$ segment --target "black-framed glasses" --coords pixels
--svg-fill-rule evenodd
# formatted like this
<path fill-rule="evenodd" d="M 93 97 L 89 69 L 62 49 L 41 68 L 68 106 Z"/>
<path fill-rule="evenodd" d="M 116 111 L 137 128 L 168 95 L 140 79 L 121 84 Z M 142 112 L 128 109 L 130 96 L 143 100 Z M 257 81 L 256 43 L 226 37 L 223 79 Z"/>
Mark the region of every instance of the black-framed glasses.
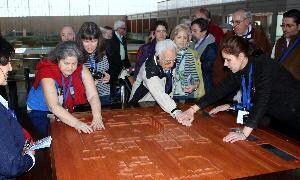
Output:
<path fill-rule="evenodd" d="M 126 28 L 124 27 L 120 27 L 122 28 L 118 28 L 121 29 L 126 30 Z"/>
<path fill-rule="evenodd" d="M 234 24 L 239 25 L 244 21 L 249 18 L 245 18 L 242 20 L 235 20 L 237 21 L 231 20 L 230 23 L 234 25 Z"/>

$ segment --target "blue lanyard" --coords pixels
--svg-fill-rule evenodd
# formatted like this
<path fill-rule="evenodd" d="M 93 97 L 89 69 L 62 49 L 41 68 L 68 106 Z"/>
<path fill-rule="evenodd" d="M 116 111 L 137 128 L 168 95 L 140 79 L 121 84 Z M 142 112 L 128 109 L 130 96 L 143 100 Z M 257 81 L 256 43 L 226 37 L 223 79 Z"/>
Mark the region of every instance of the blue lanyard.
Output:
<path fill-rule="evenodd" d="M 246 87 L 246 83 L 245 80 L 246 82 L 244 75 L 242 75 L 242 100 L 243 108 L 247 109 L 245 110 L 250 110 L 251 106 L 252 106 L 251 101 L 251 90 L 252 76 L 253 68 L 251 63 L 250 68 L 248 79 L 248 87 Z"/>
<path fill-rule="evenodd" d="M 64 77 L 61 73 L 62 84 L 63 90 L 63 103 L 64 105 L 67 100 L 70 90 L 70 89 L 72 85 L 72 76 L 71 74 L 68 78 L 68 86 L 66 90 L 65 85 Z"/>
<path fill-rule="evenodd" d="M 279 58 L 279 62 L 280 62 L 284 61 L 289 54 L 296 46 L 297 45 L 300 43 L 300 36 L 299 36 L 290 47 L 291 48 L 288 48 L 286 52 Z"/>
<path fill-rule="evenodd" d="M 184 59 L 185 55 L 187 51 L 187 50 L 188 49 L 184 50 L 183 54 L 182 54 L 177 66 L 176 67 L 176 73 L 180 72 L 179 71 L 179 68 L 181 64 Z"/>
<path fill-rule="evenodd" d="M 93 55 L 89 55 L 88 60 L 89 64 L 92 69 L 92 72 L 97 72 L 97 65 L 96 60 L 95 60 Z M 91 61 L 94 60 L 94 63 Z"/>
<path fill-rule="evenodd" d="M 247 28 L 247 33 L 241 36 L 245 39 L 248 40 L 249 40 L 253 37 L 250 36 L 248 39 L 248 37 L 251 33 L 252 29 L 250 32 L 250 27 Z"/>

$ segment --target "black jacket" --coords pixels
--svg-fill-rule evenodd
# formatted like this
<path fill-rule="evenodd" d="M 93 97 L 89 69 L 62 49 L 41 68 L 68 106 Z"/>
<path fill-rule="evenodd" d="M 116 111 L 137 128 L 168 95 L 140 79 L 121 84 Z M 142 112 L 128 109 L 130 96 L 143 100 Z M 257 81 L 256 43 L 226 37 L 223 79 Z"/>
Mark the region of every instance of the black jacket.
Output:
<path fill-rule="evenodd" d="M 267 113 L 271 116 L 286 121 L 296 121 L 300 122 L 300 81 L 297 80 L 281 65 L 263 54 L 257 57 L 251 57 L 244 69 L 236 73 L 230 75 L 211 91 L 200 99 L 198 106 L 202 108 L 219 100 L 226 96 L 228 94 L 236 91 L 242 88 L 241 81 L 241 75 L 244 75 L 246 79 L 246 84 L 248 81 L 248 76 L 251 62 L 253 65 L 253 81 L 251 92 L 251 102 L 253 105 L 250 110 L 248 118 L 245 118 L 245 125 L 252 128 L 256 128 L 259 120 Z"/>
<path fill-rule="evenodd" d="M 124 45 L 125 54 L 125 58 L 122 62 L 121 60 L 120 51 L 120 41 L 114 31 L 113 34 L 112 39 L 106 41 L 106 50 L 109 63 L 109 73 L 111 77 L 111 80 L 117 80 L 118 76 L 123 68 L 123 67 L 128 68 L 130 67 L 130 63 L 128 58 L 127 49 L 127 42 L 125 37 L 123 35 L 122 42 Z"/>

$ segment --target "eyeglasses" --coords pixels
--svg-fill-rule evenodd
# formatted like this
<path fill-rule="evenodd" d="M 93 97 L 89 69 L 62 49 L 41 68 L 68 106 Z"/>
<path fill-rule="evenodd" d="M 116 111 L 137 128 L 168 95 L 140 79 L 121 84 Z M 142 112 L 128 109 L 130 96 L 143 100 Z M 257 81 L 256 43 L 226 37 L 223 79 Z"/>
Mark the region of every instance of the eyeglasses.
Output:
<path fill-rule="evenodd" d="M 165 65 L 169 65 L 173 62 L 174 63 L 176 63 L 176 59 L 177 61 L 176 57 L 175 59 L 166 60 L 168 59 L 162 59 L 162 61 L 163 61 Z"/>
<path fill-rule="evenodd" d="M 281 24 L 280 26 L 283 28 L 291 28 L 297 25 L 293 24 Z"/>
<path fill-rule="evenodd" d="M 126 28 L 121 28 L 123 27 L 119 28 L 120 29 L 126 30 Z"/>
<path fill-rule="evenodd" d="M 234 24 L 239 25 L 244 21 L 249 18 L 245 18 L 242 20 L 235 20 L 237 21 L 231 20 L 230 23 L 234 25 Z"/>

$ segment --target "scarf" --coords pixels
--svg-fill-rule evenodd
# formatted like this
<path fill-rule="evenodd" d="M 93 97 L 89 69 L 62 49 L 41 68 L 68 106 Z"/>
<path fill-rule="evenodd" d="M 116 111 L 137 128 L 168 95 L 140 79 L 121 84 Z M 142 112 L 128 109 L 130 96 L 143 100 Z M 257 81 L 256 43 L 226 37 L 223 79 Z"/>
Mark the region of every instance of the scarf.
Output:
<path fill-rule="evenodd" d="M 213 35 L 209 34 L 203 39 L 203 40 L 199 42 L 199 41 L 195 44 L 195 48 L 194 48 L 198 53 L 201 58 L 201 56 L 202 54 L 208 45 L 215 42 L 215 39 Z"/>

